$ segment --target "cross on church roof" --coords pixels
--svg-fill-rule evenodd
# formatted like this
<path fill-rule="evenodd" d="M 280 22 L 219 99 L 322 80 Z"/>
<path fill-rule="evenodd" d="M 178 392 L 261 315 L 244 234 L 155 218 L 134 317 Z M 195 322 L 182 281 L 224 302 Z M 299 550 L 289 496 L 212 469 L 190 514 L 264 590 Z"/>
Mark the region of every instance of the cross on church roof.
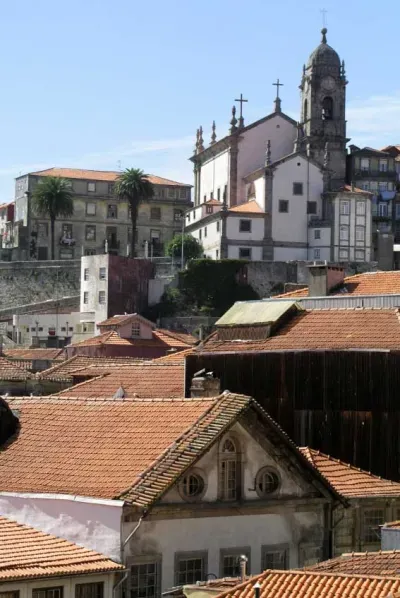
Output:
<path fill-rule="evenodd" d="M 235 99 L 235 102 L 239 102 L 240 106 L 239 126 L 239 127 L 243 127 L 244 126 L 244 122 L 243 118 L 242 109 L 243 103 L 249 102 L 248 101 L 248 100 L 243 98 L 243 94 L 241 93 L 239 99 Z"/>
<path fill-rule="evenodd" d="M 272 85 L 277 87 L 277 96 L 275 97 L 279 98 L 279 87 L 284 86 L 284 84 L 280 83 L 280 82 L 279 78 L 278 78 L 276 83 L 272 83 L 274 84 Z"/>
<path fill-rule="evenodd" d="M 327 26 L 327 15 L 328 11 L 324 8 L 320 10 L 321 14 L 322 14 L 323 28 L 326 28 Z"/>
<path fill-rule="evenodd" d="M 274 84 L 272 85 L 277 87 L 277 93 L 275 101 L 274 100 L 275 106 L 275 112 L 281 112 L 281 100 L 279 94 L 279 88 L 285 84 L 280 83 L 279 77 L 276 83 L 272 83 Z"/>

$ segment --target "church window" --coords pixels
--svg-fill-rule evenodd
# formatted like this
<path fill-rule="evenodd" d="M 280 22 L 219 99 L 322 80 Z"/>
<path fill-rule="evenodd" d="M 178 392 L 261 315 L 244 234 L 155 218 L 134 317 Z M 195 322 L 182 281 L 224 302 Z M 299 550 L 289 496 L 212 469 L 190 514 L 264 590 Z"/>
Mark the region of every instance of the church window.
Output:
<path fill-rule="evenodd" d="M 251 248 L 247 248 L 241 247 L 239 249 L 239 259 L 247 259 L 251 260 L 252 255 L 252 251 Z"/>
<path fill-rule="evenodd" d="M 314 239 L 316 240 L 321 239 L 321 230 L 319 229 L 315 229 L 314 232 Z"/>
<path fill-rule="evenodd" d="M 379 168 L 380 172 L 387 172 L 388 168 L 388 161 L 385 159 L 381 159 L 379 162 Z"/>
<path fill-rule="evenodd" d="M 256 194 L 255 190 L 255 186 L 254 183 L 251 183 L 248 188 L 247 197 L 248 199 L 253 198 L 254 198 Z"/>
<path fill-rule="evenodd" d="M 252 221 L 250 220 L 244 220 L 244 219 L 239 221 L 239 232 L 251 232 L 252 228 Z"/>
<path fill-rule="evenodd" d="M 308 119 L 308 102 L 306 98 L 304 102 L 303 118 L 303 122 L 306 122 Z"/>
<path fill-rule="evenodd" d="M 280 482 L 279 478 L 276 472 L 270 469 L 271 468 L 264 467 L 257 473 L 256 480 L 256 491 L 259 497 L 263 498 L 270 494 L 274 492 L 279 488 Z"/>
<path fill-rule="evenodd" d="M 221 500 L 229 501 L 230 500 L 236 500 L 240 498 L 240 465 L 239 456 L 235 440 L 227 438 L 220 444 L 219 482 L 219 496 Z"/>
<path fill-rule="evenodd" d="M 287 200 L 279 200 L 279 212 L 282 213 L 288 213 L 289 211 L 289 201 Z"/>
<path fill-rule="evenodd" d="M 333 101 L 331 97 L 328 96 L 324 98 L 322 105 L 322 120 L 332 120 L 333 116 Z"/>
<path fill-rule="evenodd" d="M 349 215 L 350 211 L 350 206 L 349 201 L 345 200 L 344 200 L 340 202 L 340 214 L 343 215 Z"/>
<path fill-rule="evenodd" d="M 313 254 L 314 259 L 320 259 L 320 250 L 319 248 L 315 248 L 313 253 L 314 255 Z"/>
<path fill-rule="evenodd" d="M 349 230 L 348 226 L 340 226 L 340 241 L 348 241 L 349 239 Z"/>
<path fill-rule="evenodd" d="M 178 486 L 181 496 L 186 500 L 192 500 L 197 499 L 203 495 L 205 490 L 205 484 L 204 479 L 202 475 L 196 471 L 192 470 L 185 475 L 183 477 L 180 481 Z"/>
<path fill-rule="evenodd" d="M 205 227 L 204 230 L 204 236 L 206 239 L 207 235 L 207 227 Z"/>
<path fill-rule="evenodd" d="M 307 214 L 314 214 L 314 216 L 317 212 L 317 202 L 315 201 L 308 201 L 307 204 Z"/>
<path fill-rule="evenodd" d="M 303 195 L 303 183 L 301 182 L 294 182 L 293 185 L 293 195 L 300 196 L 298 195 Z"/>
<path fill-rule="evenodd" d="M 206 206 L 206 213 L 208 214 L 212 214 L 213 212 L 213 207 L 211 206 Z"/>

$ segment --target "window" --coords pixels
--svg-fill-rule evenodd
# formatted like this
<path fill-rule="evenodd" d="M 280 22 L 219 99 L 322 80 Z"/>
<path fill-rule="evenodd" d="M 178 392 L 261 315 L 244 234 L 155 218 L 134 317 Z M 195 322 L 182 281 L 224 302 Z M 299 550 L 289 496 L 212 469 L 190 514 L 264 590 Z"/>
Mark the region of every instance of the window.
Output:
<path fill-rule="evenodd" d="M 386 181 L 382 181 L 384 182 L 378 182 L 378 190 L 379 192 L 383 192 L 388 191 L 388 182 Z"/>
<path fill-rule="evenodd" d="M 269 468 L 264 467 L 257 473 L 256 478 L 256 491 L 259 497 L 262 498 L 276 491 L 280 485 L 280 481 L 277 473 Z"/>
<path fill-rule="evenodd" d="M 175 189 L 171 188 L 169 188 L 168 191 L 168 198 L 173 199 L 176 197 L 176 193 Z"/>
<path fill-rule="evenodd" d="M 96 250 L 94 249 L 85 249 L 84 254 L 85 252 L 85 256 L 96 255 Z"/>
<path fill-rule="evenodd" d="M 84 304 L 88 304 L 89 294 L 86 290 L 83 295 L 83 302 Z"/>
<path fill-rule="evenodd" d="M 96 183 L 94 182 L 88 182 L 87 187 L 88 192 L 95 192 L 96 190 Z"/>
<path fill-rule="evenodd" d="M 98 299 L 99 304 L 105 304 L 106 300 L 106 298 L 105 291 L 100 291 L 99 290 Z"/>
<path fill-rule="evenodd" d="M 321 230 L 319 229 L 315 229 L 314 232 L 314 239 L 317 240 L 321 239 Z"/>
<path fill-rule="evenodd" d="M 100 267 L 99 270 L 99 279 L 102 280 L 106 280 L 106 267 Z"/>
<path fill-rule="evenodd" d="M 180 199 L 186 199 L 187 195 L 187 191 L 184 187 L 184 189 L 180 189 L 179 195 Z"/>
<path fill-rule="evenodd" d="M 365 215 L 366 205 L 365 201 L 357 201 L 356 206 L 356 215 Z"/>
<path fill-rule="evenodd" d="M 279 212 L 282 213 L 288 213 L 289 211 L 289 201 L 287 200 L 279 200 Z"/>
<path fill-rule="evenodd" d="M 370 182 L 366 181 L 366 182 L 361 183 L 360 188 L 364 190 L 370 190 L 371 184 L 370 186 Z"/>
<path fill-rule="evenodd" d="M 199 240 L 203 239 L 202 238 L 202 231 L 203 230 L 199 229 Z"/>
<path fill-rule="evenodd" d="M 239 577 L 241 572 L 240 569 L 240 558 L 243 554 L 247 559 L 246 566 L 246 574 L 248 575 L 250 572 L 250 550 L 249 546 L 244 548 L 221 549 L 220 554 L 220 578 L 231 577 Z"/>
<path fill-rule="evenodd" d="M 77 584 L 75 587 L 75 598 L 103 598 L 104 594 L 104 582 L 99 582 L 97 583 L 93 583 Z"/>
<path fill-rule="evenodd" d="M 133 322 L 131 328 L 131 334 L 132 338 L 140 338 L 141 334 L 140 324 L 137 322 Z"/>
<path fill-rule="evenodd" d="M 46 223 L 39 223 L 38 226 L 38 236 L 43 238 L 47 238 L 48 236 L 48 224 Z"/>
<path fill-rule="evenodd" d="M 207 225 L 204 229 L 204 236 L 206 239 L 207 235 Z"/>
<path fill-rule="evenodd" d="M 194 584 L 198 581 L 204 580 L 207 574 L 206 568 L 207 554 L 205 553 L 179 553 L 175 555 L 175 585 L 180 586 L 188 584 Z"/>
<path fill-rule="evenodd" d="M 109 195 L 113 195 L 115 190 L 114 184 L 113 183 L 109 183 L 108 186 L 108 193 Z"/>
<path fill-rule="evenodd" d="M 365 172 L 369 171 L 370 166 L 370 162 L 369 158 L 361 158 L 361 170 Z"/>
<path fill-rule="evenodd" d="M 33 589 L 32 592 L 32 598 L 62 598 L 63 596 L 63 587 L 53 587 L 51 588 Z"/>
<path fill-rule="evenodd" d="M 246 248 L 240 247 L 239 250 L 239 259 L 251 259 L 252 253 L 252 252 L 251 248 Z"/>
<path fill-rule="evenodd" d="M 349 215 L 350 211 L 350 206 L 349 201 L 345 200 L 341 200 L 343 201 L 340 201 L 340 214 L 343 215 Z"/>
<path fill-rule="evenodd" d="M 366 543 L 380 543 L 380 539 L 381 535 L 379 526 L 385 522 L 385 509 L 367 509 L 363 511 L 363 527 L 362 531 L 363 535 L 363 541 Z"/>
<path fill-rule="evenodd" d="M 299 182 L 294 182 L 293 185 L 293 195 L 303 195 L 303 183 Z"/>
<path fill-rule="evenodd" d="M 315 248 L 313 251 L 313 255 L 314 259 L 320 259 L 320 250 L 319 248 Z"/>
<path fill-rule="evenodd" d="M 307 99 L 305 99 L 303 107 L 303 122 L 305 123 L 308 119 L 308 103 Z"/>
<path fill-rule="evenodd" d="M 220 221 L 217 221 L 216 224 L 216 231 L 219 232 L 220 230 Z"/>
<path fill-rule="evenodd" d="M 39 332 L 43 332 L 43 327 L 39 327 L 38 330 Z"/>
<path fill-rule="evenodd" d="M 322 108 L 322 120 L 332 120 L 333 116 L 333 102 L 332 98 L 328 96 L 323 99 Z"/>
<path fill-rule="evenodd" d="M 161 575 L 160 560 L 150 561 L 132 565 L 130 569 L 130 594 L 131 598 L 159 598 L 161 591 L 161 585 L 160 581 Z"/>
<path fill-rule="evenodd" d="M 284 570 L 288 568 L 289 546 L 285 545 L 281 546 L 262 546 L 262 570 L 270 569 L 279 570 Z"/>
<path fill-rule="evenodd" d="M 221 190 L 219 187 L 217 190 L 217 200 L 220 201 L 221 195 Z"/>
<path fill-rule="evenodd" d="M 348 249 L 340 249 L 339 252 L 339 259 L 347 260 L 348 258 Z"/>
<path fill-rule="evenodd" d="M 388 217 L 388 207 L 387 203 L 379 203 L 378 206 L 378 213 L 379 217 Z"/>
<path fill-rule="evenodd" d="M 85 230 L 85 239 L 88 241 L 95 241 L 96 239 L 96 226 L 94 225 L 86 225 Z"/>
<path fill-rule="evenodd" d="M 86 215 L 91 216 L 95 216 L 96 214 L 96 204 L 92 202 L 88 202 L 87 204 L 86 202 Z"/>
<path fill-rule="evenodd" d="M 226 201 L 227 197 L 227 185 L 225 185 L 224 188 L 223 196 L 223 200 Z"/>
<path fill-rule="evenodd" d="M 356 241 L 364 241 L 365 239 L 365 228 L 363 227 L 356 227 Z"/>
<path fill-rule="evenodd" d="M 317 212 L 317 202 L 315 201 L 307 201 L 307 214 L 316 214 Z"/>
<path fill-rule="evenodd" d="M 157 207 L 152 207 L 150 211 L 150 219 L 153 220 L 160 220 L 161 218 L 161 208 Z"/>
<path fill-rule="evenodd" d="M 388 168 L 388 160 L 386 159 L 380 159 L 379 162 L 379 168 L 380 172 L 387 172 Z"/>
<path fill-rule="evenodd" d="M 0 598 L 19 598 L 19 592 L 17 589 L 16 591 L 12 591 L 0 592 Z"/>
<path fill-rule="evenodd" d="M 184 215 L 183 211 L 179 209 L 174 209 L 174 221 L 181 221 L 183 219 Z"/>
<path fill-rule="evenodd" d="M 208 201 L 207 200 L 207 196 L 205 194 L 204 196 L 204 202 Z"/>
<path fill-rule="evenodd" d="M 204 477 L 200 473 L 195 470 L 191 470 L 179 481 L 179 491 L 182 497 L 186 500 L 190 500 L 197 499 L 204 495 L 205 487 Z"/>
<path fill-rule="evenodd" d="M 221 442 L 220 451 L 219 485 L 219 496 L 221 500 L 237 500 L 240 494 L 239 490 L 240 486 L 239 473 L 239 463 L 236 444 L 234 440 L 230 438 L 227 438 Z"/>
<path fill-rule="evenodd" d="M 89 279 L 89 268 L 85 268 L 84 271 L 84 281 L 90 280 Z"/>
<path fill-rule="evenodd" d="M 111 218 L 115 219 L 118 217 L 118 213 L 117 206 L 116 204 L 108 204 L 107 213 L 107 218 Z"/>
<path fill-rule="evenodd" d="M 60 248 L 60 250 L 59 255 L 60 259 L 73 259 L 74 255 L 74 253 L 73 249 L 64 249 Z"/>
<path fill-rule="evenodd" d="M 363 250 L 356 250 L 355 253 L 355 257 L 356 261 L 365 261 L 365 251 Z"/>
<path fill-rule="evenodd" d="M 340 241 L 348 241 L 349 239 L 349 230 L 348 226 L 340 226 L 339 233 L 340 237 Z"/>
<path fill-rule="evenodd" d="M 239 223 L 239 232 L 251 232 L 252 228 L 252 221 L 250 220 L 240 220 Z"/>
<path fill-rule="evenodd" d="M 255 198 L 256 193 L 255 186 L 254 182 L 250 184 L 247 191 L 247 199 Z"/>
<path fill-rule="evenodd" d="M 208 214 L 212 214 L 213 212 L 213 207 L 211 205 L 207 205 L 209 206 L 206 206 L 206 213 Z"/>

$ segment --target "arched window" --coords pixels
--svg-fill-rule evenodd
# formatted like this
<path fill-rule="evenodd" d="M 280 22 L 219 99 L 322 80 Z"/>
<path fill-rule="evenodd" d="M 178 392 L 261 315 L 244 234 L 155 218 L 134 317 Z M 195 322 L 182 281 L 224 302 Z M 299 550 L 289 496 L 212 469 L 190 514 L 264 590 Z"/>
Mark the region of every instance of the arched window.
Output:
<path fill-rule="evenodd" d="M 303 115 L 303 122 L 306 122 L 308 119 L 308 102 L 306 98 L 304 102 Z"/>
<path fill-rule="evenodd" d="M 324 98 L 322 105 L 322 120 L 331 120 L 333 117 L 333 102 L 332 98 L 328 96 Z"/>
<path fill-rule="evenodd" d="M 240 498 L 240 457 L 236 441 L 231 438 L 227 438 L 221 442 L 220 448 L 219 491 L 219 496 L 221 500 L 236 500 Z"/>
<path fill-rule="evenodd" d="M 247 195 L 248 200 L 255 197 L 256 193 L 255 191 L 255 187 L 254 183 L 251 183 L 248 188 Z"/>

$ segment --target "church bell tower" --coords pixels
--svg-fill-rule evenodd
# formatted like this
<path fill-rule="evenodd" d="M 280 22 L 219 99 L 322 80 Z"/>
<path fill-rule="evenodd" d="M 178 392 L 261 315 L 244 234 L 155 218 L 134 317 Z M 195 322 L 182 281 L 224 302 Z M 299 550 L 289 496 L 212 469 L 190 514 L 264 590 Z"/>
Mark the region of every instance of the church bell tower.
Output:
<path fill-rule="evenodd" d="M 327 44 L 327 29 L 323 28 L 321 44 L 311 53 L 307 64 L 303 68 L 303 74 L 300 87 L 301 91 L 301 125 L 302 149 L 323 166 L 326 159 L 327 148 L 329 148 L 329 169 L 331 173 L 331 185 L 332 191 L 345 183 L 346 159 L 346 122 L 345 113 L 346 81 L 344 61 L 341 63 L 337 52 Z"/>

